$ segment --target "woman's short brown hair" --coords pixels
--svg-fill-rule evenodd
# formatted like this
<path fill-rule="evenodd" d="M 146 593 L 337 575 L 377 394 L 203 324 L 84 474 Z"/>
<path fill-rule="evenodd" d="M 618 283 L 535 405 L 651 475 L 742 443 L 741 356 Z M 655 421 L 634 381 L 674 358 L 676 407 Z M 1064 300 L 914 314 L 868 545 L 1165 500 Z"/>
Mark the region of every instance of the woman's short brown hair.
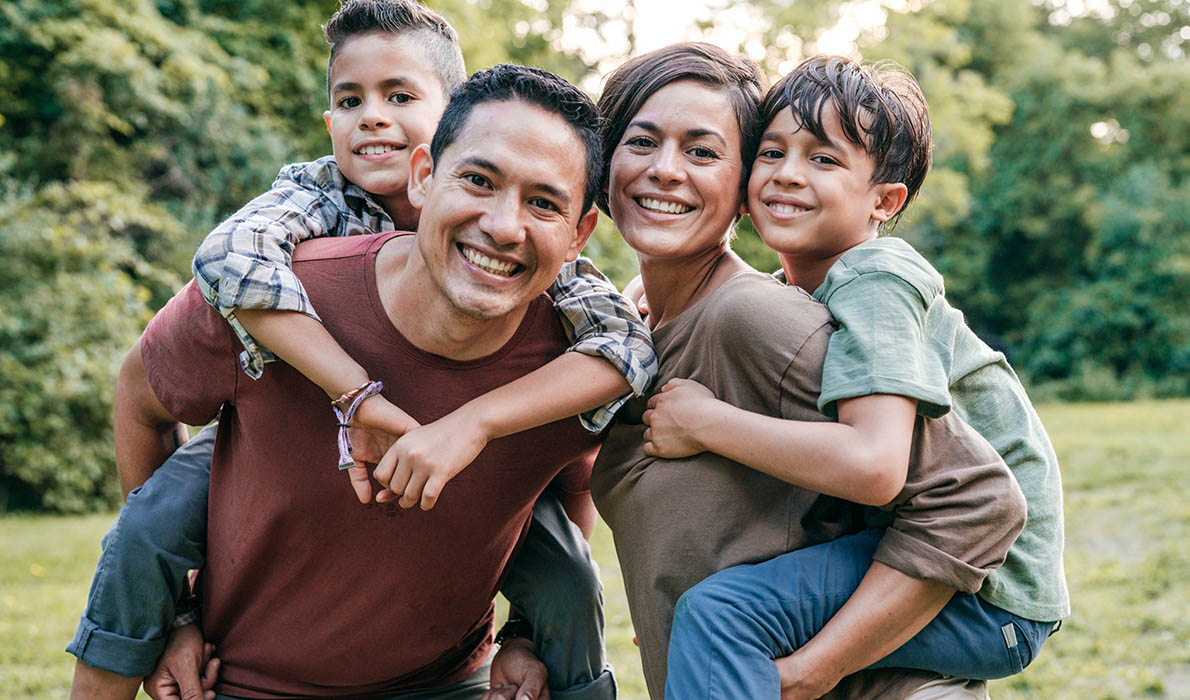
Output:
<path fill-rule="evenodd" d="M 612 154 L 632 119 L 650 97 L 663 87 L 680 80 L 693 80 L 724 91 L 733 106 L 741 139 L 741 153 L 744 166 L 741 187 L 746 185 L 763 126 L 759 106 L 765 90 L 766 81 L 758 65 L 746 57 L 732 54 L 714 45 L 698 42 L 684 42 L 664 47 L 631 59 L 623 64 L 609 75 L 598 104 L 603 120 L 601 138 L 604 160 L 601 193 L 596 201 L 600 209 L 608 214 L 607 189 L 610 173 L 609 169 Z"/>

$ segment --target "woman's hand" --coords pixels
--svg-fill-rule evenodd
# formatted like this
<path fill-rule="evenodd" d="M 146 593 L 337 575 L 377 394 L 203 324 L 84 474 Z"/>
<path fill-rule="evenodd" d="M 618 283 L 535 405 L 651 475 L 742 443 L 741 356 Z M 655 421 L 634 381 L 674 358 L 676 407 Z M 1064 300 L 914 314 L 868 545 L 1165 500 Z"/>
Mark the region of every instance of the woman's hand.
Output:
<path fill-rule="evenodd" d="M 708 449 L 699 439 L 703 431 L 714 428 L 714 414 L 721 402 L 716 399 L 710 390 L 695 381 L 683 379 L 672 379 L 663 386 L 660 392 L 651 397 L 641 422 L 649 426 L 644 433 L 646 455 L 667 458 L 679 458 L 697 454 Z"/>

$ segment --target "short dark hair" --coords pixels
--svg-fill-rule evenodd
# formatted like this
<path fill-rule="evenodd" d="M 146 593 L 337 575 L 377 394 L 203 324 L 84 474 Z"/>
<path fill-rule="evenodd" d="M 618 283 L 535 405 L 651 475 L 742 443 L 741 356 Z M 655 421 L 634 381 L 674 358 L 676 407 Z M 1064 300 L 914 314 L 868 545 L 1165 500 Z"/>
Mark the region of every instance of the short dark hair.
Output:
<path fill-rule="evenodd" d="M 601 186 L 600 179 L 603 167 L 599 141 L 600 115 L 591 99 L 579 89 L 559 76 L 541 69 L 517 65 L 501 64 L 474 74 L 454 90 L 431 142 L 431 155 L 436 166 L 442 154 L 458 137 L 475 107 L 486 102 L 521 101 L 534 105 L 559 116 L 570 126 L 583 144 L 586 156 L 584 200 L 581 212 L 585 214 L 590 209 Z"/>
<path fill-rule="evenodd" d="M 411 34 L 419 39 L 424 51 L 423 55 L 441 81 L 444 95 L 448 94 L 466 78 L 465 66 L 456 31 L 443 17 L 415 0 L 342 0 L 340 7 L 323 26 L 324 37 L 330 46 L 330 54 L 327 67 L 327 89 L 329 94 L 331 87 L 331 72 L 336 56 L 346 42 L 353 37 L 375 33 L 396 35 Z"/>
<path fill-rule="evenodd" d="M 908 191 L 905 204 L 887 225 L 893 226 L 918 192 L 930 167 L 931 155 L 931 126 L 926 101 L 916 80 L 906 69 L 891 61 L 883 61 L 867 66 L 843 56 L 818 56 L 807 59 L 771 88 L 762 105 L 765 124 L 769 123 L 786 107 L 790 107 L 797 122 L 821 140 L 827 141 L 822 122 L 822 111 L 828 103 L 835 108 L 847 139 L 865 150 L 875 160 L 871 184 L 904 183 Z"/>
<path fill-rule="evenodd" d="M 602 176 L 598 203 L 603 212 L 608 213 L 606 189 L 609 176 L 608 167 L 612 154 L 633 118 L 652 95 L 671 83 L 684 80 L 693 80 L 725 92 L 733 107 L 741 139 L 741 152 L 744 164 L 741 187 L 746 184 L 764 124 L 760 116 L 759 105 L 767 81 L 757 64 L 746 57 L 730 53 L 714 45 L 700 42 L 683 42 L 664 47 L 631 59 L 623 64 L 609 75 L 598 104 L 604 120 L 601 136 L 605 168 Z"/>

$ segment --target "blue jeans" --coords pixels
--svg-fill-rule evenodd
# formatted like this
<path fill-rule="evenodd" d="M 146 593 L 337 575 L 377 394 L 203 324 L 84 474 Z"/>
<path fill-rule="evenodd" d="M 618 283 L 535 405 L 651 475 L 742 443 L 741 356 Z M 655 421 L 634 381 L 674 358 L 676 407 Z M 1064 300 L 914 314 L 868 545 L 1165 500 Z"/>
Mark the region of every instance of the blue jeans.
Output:
<path fill-rule="evenodd" d="M 65 650 L 91 666 L 129 677 L 145 676 L 152 672 L 166 642 L 188 571 L 203 567 L 205 560 L 208 488 L 217 426 L 211 424 L 173 453 L 140 488 L 134 489 L 102 543 L 102 551 L 79 627 Z M 501 593 L 532 622 L 538 655 L 548 668 L 552 696 L 561 700 L 604 700 L 617 697 L 614 676 L 605 661 L 601 582 L 588 547 L 577 527 L 567 518 L 557 498 L 548 491 L 538 499 L 526 539 L 505 580 Z"/>
<path fill-rule="evenodd" d="M 779 678 L 773 659 L 791 654 L 819 632 L 850 597 L 869 568 L 883 529 L 872 529 L 755 564 L 737 566 L 715 573 L 686 592 L 676 605 L 668 655 L 666 700 L 724 698 L 779 699 Z M 956 594 L 939 615 L 911 640 L 871 667 L 920 669 L 963 678 L 989 680 L 1019 673 L 1034 659 L 1055 623 L 1027 620 L 987 603 L 974 594 Z"/>

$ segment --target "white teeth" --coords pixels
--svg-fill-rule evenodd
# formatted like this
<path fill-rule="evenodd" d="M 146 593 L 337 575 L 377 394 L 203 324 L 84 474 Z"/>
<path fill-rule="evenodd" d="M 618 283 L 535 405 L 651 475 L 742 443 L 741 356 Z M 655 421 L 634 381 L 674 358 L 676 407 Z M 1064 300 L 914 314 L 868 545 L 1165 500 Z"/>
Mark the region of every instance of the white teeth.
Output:
<path fill-rule="evenodd" d="M 671 214 L 683 214 L 693 209 L 693 207 L 676 202 L 670 202 L 649 198 L 640 198 L 636 200 L 643 208 L 654 211 Z"/>
<path fill-rule="evenodd" d="M 793 214 L 808 211 L 807 208 L 785 203 L 773 202 L 768 205 L 776 214 Z"/>
<path fill-rule="evenodd" d="M 465 246 L 461 246 L 462 253 L 467 260 L 473 264 L 491 273 L 503 276 L 511 276 L 516 270 L 520 266 L 516 263 L 505 262 L 491 259 L 481 253 Z"/>
<path fill-rule="evenodd" d="M 386 144 L 384 145 L 371 145 L 362 147 L 355 152 L 362 155 L 376 155 L 386 153 L 397 149 L 394 145 Z"/>

